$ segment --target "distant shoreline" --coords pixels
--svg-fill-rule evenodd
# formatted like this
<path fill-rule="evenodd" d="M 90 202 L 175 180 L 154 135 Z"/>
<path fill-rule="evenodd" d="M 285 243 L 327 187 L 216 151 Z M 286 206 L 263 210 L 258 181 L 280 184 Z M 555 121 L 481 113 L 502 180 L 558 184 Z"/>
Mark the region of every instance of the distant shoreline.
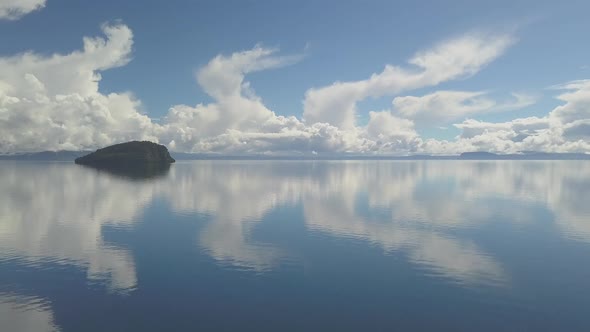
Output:
<path fill-rule="evenodd" d="M 353 154 L 305 155 L 231 155 L 209 154 L 175 153 L 171 152 L 172 157 L 178 161 L 187 160 L 590 160 L 590 154 L 576 153 L 554 153 L 530 152 L 519 154 L 498 154 L 483 152 L 469 152 L 458 155 L 421 155 L 401 156 L 379 155 L 357 155 Z M 7 154 L 0 154 L 0 160 L 43 161 L 72 161 L 81 156 L 88 154 L 90 151 L 45 151 L 43 152 Z"/>

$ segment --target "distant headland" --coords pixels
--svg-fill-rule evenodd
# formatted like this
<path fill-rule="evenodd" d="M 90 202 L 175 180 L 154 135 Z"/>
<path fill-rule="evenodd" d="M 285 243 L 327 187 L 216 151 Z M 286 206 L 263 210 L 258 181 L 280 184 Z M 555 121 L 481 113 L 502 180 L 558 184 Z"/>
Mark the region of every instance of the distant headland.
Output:
<path fill-rule="evenodd" d="M 122 143 L 106 147 L 81 157 L 75 159 L 76 164 L 99 167 L 114 167 L 142 165 L 150 164 L 167 165 L 175 162 L 165 146 L 147 141 L 133 141 Z"/>

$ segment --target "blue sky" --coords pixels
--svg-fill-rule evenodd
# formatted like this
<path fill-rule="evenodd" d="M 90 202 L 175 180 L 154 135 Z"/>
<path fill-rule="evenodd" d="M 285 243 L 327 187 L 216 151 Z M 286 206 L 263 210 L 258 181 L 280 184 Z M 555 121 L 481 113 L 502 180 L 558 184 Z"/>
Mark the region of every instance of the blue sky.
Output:
<path fill-rule="evenodd" d="M 6 7 L 8 12 L 0 23 L 0 57 L 7 59 L 31 52 L 41 59 L 57 54 L 68 55 L 81 50 L 83 37 L 110 39 L 102 30 L 104 26 L 123 26 L 131 31 L 131 48 L 121 61 L 99 68 L 83 67 L 100 77 L 96 91 L 84 90 L 84 98 L 129 94 L 133 110 L 116 111 L 120 106 L 106 106 L 116 124 L 83 125 L 91 134 L 72 133 L 72 128 L 80 125 L 76 108 L 69 111 L 66 120 L 55 120 L 61 116 L 56 105 L 44 115 L 58 132 L 48 132 L 46 137 L 61 137 L 56 141 L 38 138 L 37 121 L 21 122 L 36 116 L 33 105 L 7 106 L 1 121 L 6 129 L 0 138 L 0 151 L 7 152 L 47 149 L 88 148 L 126 139 L 148 138 L 184 151 L 231 153 L 302 153 L 335 152 L 410 154 L 415 153 L 453 153 L 464 150 L 483 150 L 499 152 L 517 152 L 524 149 L 588 152 L 588 104 L 583 103 L 589 84 L 583 80 L 590 76 L 590 48 L 587 42 L 589 3 L 582 1 L 497 1 L 493 2 L 465 1 L 97 1 L 23 0 L 19 9 L 18 1 L 0 0 L 0 14 Z M 500 37 L 507 41 L 492 56 L 474 69 L 427 83 L 362 93 L 354 101 L 354 124 L 332 121 L 331 115 L 350 105 L 313 105 L 327 110 L 304 110 L 309 90 L 327 88 L 335 83 L 367 80 L 388 65 L 411 71 L 418 69 L 407 61 L 416 55 L 465 37 L 482 40 L 480 48 Z M 228 95 L 212 97 L 195 78 L 218 55 L 229 58 L 235 53 L 257 49 L 273 50 L 271 58 L 291 57 L 289 61 L 241 75 L 249 87 L 241 92 L 245 100 L 223 106 Z M 177 122 L 170 124 L 170 109 L 180 105 L 189 106 L 185 114 L 198 114 L 202 123 L 205 110 L 197 110 L 200 103 L 206 106 L 221 105 L 213 131 L 207 134 L 188 132 Z M 0 76 L 6 86 L 21 86 L 9 80 L 31 73 L 46 86 L 64 78 L 58 73 L 40 80 L 43 65 L 30 67 L 21 58 L 14 75 Z M 282 125 L 280 129 L 262 129 L 231 120 L 218 119 L 251 116 L 252 122 L 274 122 L 274 117 L 292 116 L 301 123 Z M 135 127 L 108 131 L 126 121 L 121 112 L 137 119 L 135 111 L 152 119 L 139 119 Z M 387 117 L 387 127 L 370 129 L 371 111 Z M 565 121 L 554 108 L 570 103 L 576 116 Z M 514 120 L 532 118 L 536 124 L 523 130 L 515 128 Z M 239 113 L 242 107 L 264 108 L 270 115 Z M 25 93 L 6 89 L 5 96 L 26 100 Z M 52 100 L 59 95 L 69 95 L 74 91 L 57 89 L 47 97 Z M 6 133 L 14 127 L 32 131 L 30 135 Z M 573 90 L 579 95 L 564 100 L 555 98 Z M 465 127 L 472 129 L 477 120 L 478 136 L 467 135 Z M 330 128 L 310 128 L 314 121 L 330 124 Z M 412 104 L 406 111 L 391 105 L 395 98 L 401 98 L 393 105 Z M 473 96 L 444 93 L 440 91 L 479 93 Z M 436 103 L 424 104 L 424 96 L 432 95 Z M 231 76 L 222 71 L 211 82 Z M 457 99 L 463 105 L 477 105 L 471 109 L 459 109 Z M 475 49 L 471 55 L 476 59 L 481 49 Z M 189 129 L 199 131 L 189 123 L 183 123 Z M 248 106 L 253 99 L 259 104 Z"/>

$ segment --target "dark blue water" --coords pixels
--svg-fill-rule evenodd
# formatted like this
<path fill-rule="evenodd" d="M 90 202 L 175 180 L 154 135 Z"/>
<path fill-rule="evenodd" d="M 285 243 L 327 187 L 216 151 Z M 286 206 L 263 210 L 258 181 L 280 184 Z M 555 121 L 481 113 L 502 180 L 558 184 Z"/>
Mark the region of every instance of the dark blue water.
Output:
<path fill-rule="evenodd" d="M 590 331 L 590 161 L 202 161 L 176 163 L 170 170 L 155 174 L 113 174 L 66 163 L 0 162 L 0 331 L 513 331 Z"/>

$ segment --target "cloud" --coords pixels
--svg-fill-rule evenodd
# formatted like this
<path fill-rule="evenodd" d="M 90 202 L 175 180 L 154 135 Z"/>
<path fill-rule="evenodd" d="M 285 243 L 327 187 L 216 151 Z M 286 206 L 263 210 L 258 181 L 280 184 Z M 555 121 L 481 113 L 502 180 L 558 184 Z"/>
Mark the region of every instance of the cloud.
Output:
<path fill-rule="evenodd" d="M 40 9 L 45 6 L 46 0 L 0 0 L 0 19 L 11 20 L 16 20 L 29 13 Z"/>
<path fill-rule="evenodd" d="M 552 87 L 554 89 L 567 91 L 556 98 L 566 103 L 559 106 L 549 113 L 549 117 L 558 122 L 564 124 L 579 120 L 590 119 L 590 80 L 579 80 Z"/>
<path fill-rule="evenodd" d="M 563 135 L 565 139 L 572 140 L 590 140 L 590 118 L 585 120 L 578 120 L 565 126 L 564 127 Z"/>
<path fill-rule="evenodd" d="M 253 49 L 234 53 L 229 56 L 218 55 L 197 72 L 197 81 L 204 91 L 214 99 L 214 103 L 206 104 L 199 104 L 194 107 L 183 105 L 173 106 L 163 120 L 164 125 L 161 131 L 161 136 L 165 141 L 169 141 L 174 148 L 190 151 L 197 151 L 224 150 L 236 144 L 244 144 L 248 139 L 248 134 L 253 132 L 263 134 L 288 126 L 297 127 L 300 122 L 294 118 L 280 117 L 266 107 L 245 79 L 245 75 L 252 72 L 284 66 L 292 64 L 300 60 L 302 56 L 298 55 L 286 56 L 276 56 L 277 49 L 264 48 L 256 45 Z M 281 136 L 289 136 L 287 132 L 283 131 Z"/>
<path fill-rule="evenodd" d="M 535 103 L 535 98 L 529 95 L 513 93 L 512 99 L 504 102 L 499 102 L 489 97 L 486 92 L 482 91 L 471 92 L 469 91 L 438 91 L 420 97 L 410 96 L 396 97 L 392 103 L 395 112 L 406 118 L 412 119 L 423 124 L 445 124 L 451 121 L 483 113 L 508 111 L 526 107 Z"/>
<path fill-rule="evenodd" d="M 515 42 L 514 36 L 506 35 L 468 35 L 443 42 L 429 50 L 418 53 L 408 60 L 409 68 L 387 65 L 381 73 L 371 75 L 368 79 L 350 82 L 338 82 L 326 87 L 310 89 L 306 93 L 304 104 L 304 118 L 307 123 L 325 122 L 340 128 L 349 129 L 355 126 L 356 103 L 368 97 L 377 97 L 396 94 L 400 92 L 439 84 L 446 81 L 472 76 L 485 66 L 504 53 L 507 48 Z"/>
<path fill-rule="evenodd" d="M 282 55 L 278 49 L 257 45 L 251 49 L 214 57 L 196 72 L 196 82 L 214 101 L 195 105 L 174 105 L 157 121 L 143 113 L 141 102 L 130 92 L 116 92 L 105 94 L 100 91 L 101 72 L 126 65 L 131 61 L 133 46 L 133 32 L 124 24 L 104 24 L 102 37 L 84 37 L 82 49 L 66 54 L 41 55 L 31 52 L 0 58 L 0 153 L 52 150 L 85 150 L 134 139 L 144 139 L 159 142 L 176 151 L 229 154 L 333 154 L 338 153 L 403 155 L 420 153 L 449 154 L 480 150 L 504 153 L 532 150 L 563 152 L 589 152 L 588 124 L 590 104 L 589 81 L 574 81 L 551 88 L 565 91 L 556 97 L 563 103 L 543 117 L 531 117 L 500 123 L 483 122 L 476 118 L 479 114 L 513 110 L 531 105 L 536 99 L 522 93 L 505 100 L 494 100 L 486 91 L 436 91 L 420 96 L 398 96 L 393 99 L 391 110 L 371 111 L 366 126 L 356 125 L 356 103 L 366 98 L 397 94 L 403 91 L 436 85 L 445 81 L 470 77 L 498 57 L 516 40 L 511 35 L 469 35 L 443 42 L 426 51 L 416 53 L 405 67 L 387 65 L 383 71 L 365 80 L 352 82 L 337 82 L 326 87 L 310 89 L 305 95 L 303 117 L 278 115 L 266 106 L 247 79 L 247 74 L 292 65 L 303 59 L 304 54 Z M 418 130 L 429 126 L 437 128 L 448 123 L 462 131 L 455 140 L 422 139 Z"/>
<path fill-rule="evenodd" d="M 221 100 L 230 96 L 240 96 L 244 94 L 251 94 L 247 96 L 256 99 L 249 87 L 249 83 L 244 81 L 245 74 L 268 69 L 278 68 L 295 63 L 301 60 L 302 55 L 280 56 L 275 55 L 279 49 L 267 48 L 257 45 L 253 49 L 234 53 L 229 56 L 218 55 L 214 58 L 205 66 L 198 71 L 197 76 L 197 80 L 206 93 L 217 100 Z"/>
<path fill-rule="evenodd" d="M 402 153 L 415 152 L 420 142 L 412 121 L 396 117 L 388 112 L 371 112 L 369 123 L 366 127 L 357 127 L 350 119 L 354 118 L 354 112 L 340 111 L 344 109 L 353 109 L 356 102 L 368 96 L 378 96 L 413 88 L 436 84 L 445 80 L 472 75 L 503 52 L 515 40 L 508 36 L 466 36 L 437 45 L 431 50 L 417 54 L 408 62 L 422 70 L 405 69 L 388 65 L 383 72 L 365 81 L 337 83 L 331 86 L 306 92 L 304 122 L 295 117 L 278 116 L 264 105 L 245 79 L 245 75 L 252 71 L 278 67 L 299 61 L 300 56 L 277 56 L 274 49 L 266 49 L 258 46 L 251 50 L 234 53 L 230 56 L 217 56 L 198 72 L 197 79 L 204 91 L 214 98 L 215 102 L 207 105 L 199 104 L 194 107 L 179 105 L 172 107 L 164 121 L 162 139 L 176 149 L 197 152 L 217 151 L 223 153 L 299 153 L 303 152 Z M 341 117 L 346 124 L 340 121 L 313 121 L 314 114 L 321 114 L 324 109 L 330 117 Z M 326 104 L 322 96 L 334 99 Z"/>
<path fill-rule="evenodd" d="M 424 145 L 424 151 L 434 153 L 459 153 L 465 151 L 486 151 L 502 153 L 517 153 L 523 151 L 567 152 L 577 152 L 584 153 L 590 151 L 590 143 L 588 139 L 590 135 L 588 120 L 590 116 L 590 80 L 572 81 L 552 88 L 567 91 L 557 96 L 564 104 L 558 106 L 543 117 L 517 118 L 508 122 L 494 123 L 469 119 L 454 125 L 462 131 L 455 141 L 450 141 L 427 140 Z"/>
<path fill-rule="evenodd" d="M 478 151 L 483 151 L 499 153 L 518 153 L 524 151 L 550 151 L 545 145 L 546 142 L 542 144 L 535 143 L 535 140 L 545 136 L 550 127 L 547 118 L 530 117 L 517 119 L 507 122 L 498 123 L 486 122 L 472 119 L 468 119 L 453 125 L 461 130 L 461 134 L 453 141 L 430 139 L 426 140 L 421 148 L 424 153 L 441 154 L 459 154 L 463 152 Z"/>
<path fill-rule="evenodd" d="M 385 110 L 380 112 L 370 112 L 368 125 L 365 128 L 367 137 L 374 141 L 376 147 L 374 152 L 385 152 L 389 153 L 402 151 L 407 153 L 416 152 L 416 147 L 421 141 L 418 134 L 415 130 L 413 121 L 397 117 Z"/>
<path fill-rule="evenodd" d="M 257 46 L 251 50 L 237 52 L 229 56 L 217 56 L 197 72 L 197 82 L 215 101 L 209 104 L 199 104 L 194 107 L 183 105 L 173 106 L 163 120 L 161 128 L 157 129 L 161 141 L 169 145 L 172 149 L 195 152 L 242 153 L 270 153 L 295 154 L 316 152 L 353 152 L 368 151 L 374 148 L 374 143 L 367 138 L 363 128 L 344 130 L 326 123 L 315 123 L 310 125 L 293 116 L 288 117 L 277 115 L 265 106 L 245 79 L 247 73 L 257 70 L 269 69 L 292 64 L 300 60 L 302 55 L 279 56 L 276 49 L 269 49 Z"/>
<path fill-rule="evenodd" d="M 152 121 L 139 111 L 141 104 L 130 92 L 103 94 L 99 92 L 100 71 L 123 66 L 129 62 L 133 43 L 133 34 L 127 26 L 119 24 L 101 26 L 106 37 L 84 38 L 83 49 L 66 55 L 56 54 L 49 56 L 42 56 L 29 52 L 9 57 L 0 58 L 0 148 L 3 152 L 51 150 L 72 150 L 93 148 L 115 142 L 141 138 L 158 140 L 152 133 Z"/>

